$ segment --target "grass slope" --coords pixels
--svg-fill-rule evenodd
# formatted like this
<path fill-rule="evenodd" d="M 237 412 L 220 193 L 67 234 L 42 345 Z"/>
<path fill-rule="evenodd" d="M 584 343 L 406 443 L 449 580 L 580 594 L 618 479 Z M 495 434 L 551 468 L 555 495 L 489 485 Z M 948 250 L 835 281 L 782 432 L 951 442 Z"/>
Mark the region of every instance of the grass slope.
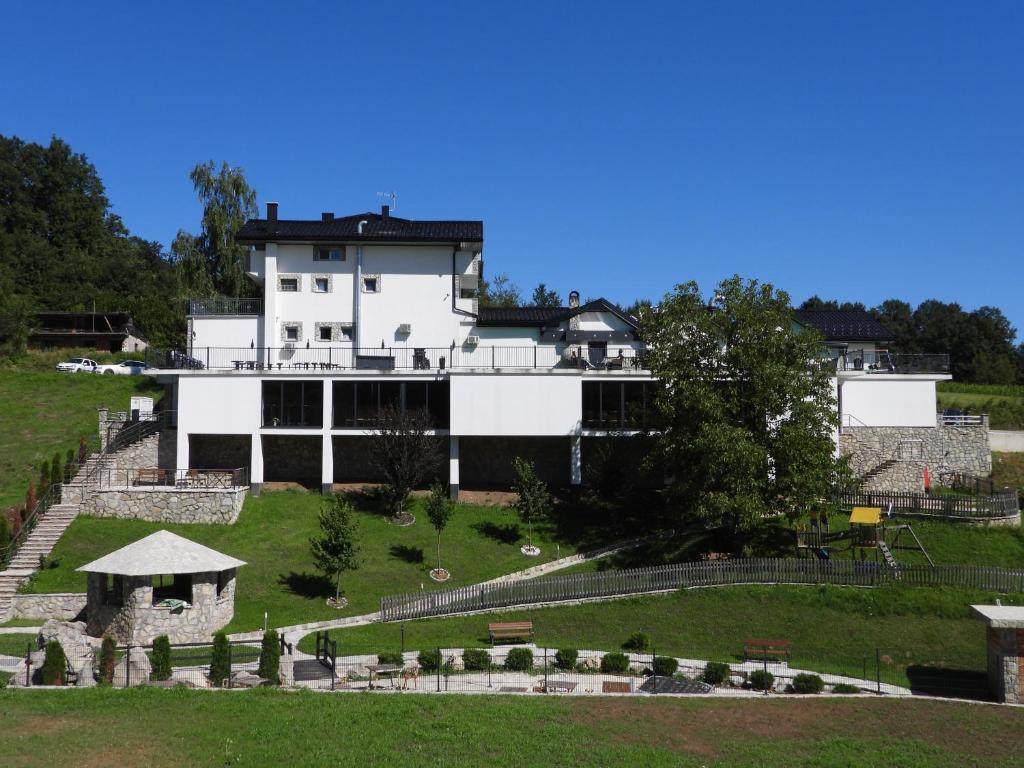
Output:
<path fill-rule="evenodd" d="M 249 498 L 236 525 L 172 525 L 129 520 L 76 518 L 50 557 L 57 565 L 36 574 L 29 587 L 32 592 L 85 591 L 85 577 L 74 568 L 160 529 L 167 529 L 249 563 L 239 569 L 234 620 L 228 631 L 248 631 L 262 627 L 265 610 L 273 627 L 377 611 L 381 595 L 439 588 L 428 576 L 436 561 L 436 534 L 422 510 L 422 499 L 414 500 L 415 525 L 397 528 L 375 512 L 358 512 L 361 563 L 358 570 L 343 575 L 342 588 L 351 604 L 341 612 L 325 606 L 325 598 L 335 590 L 318 575 L 310 557 L 309 539 L 319 533 L 318 517 L 321 501 L 319 494 L 288 490 Z M 453 575 L 445 587 L 474 583 L 556 558 L 552 529 L 534 525 L 534 542 L 543 549 L 540 558 L 526 558 L 519 550 L 527 534 L 512 509 L 458 505 L 442 538 L 442 563 Z M 561 555 L 572 554 L 573 545 L 562 543 Z"/>
<path fill-rule="evenodd" d="M 4 655 L 19 656 L 23 657 L 26 652 L 26 644 L 31 643 L 35 646 L 36 634 L 32 633 L 2 633 L 0 636 L 0 654 Z"/>
<path fill-rule="evenodd" d="M 746 700 L 555 698 L 421 695 L 365 696 L 257 691 L 215 694 L 191 691 L 93 689 L 84 691 L 0 692 L 0 732 L 7 764 L 24 768 L 62 764 L 71 753 L 81 765 L 145 765 L 159 768 L 200 765 L 301 766 L 451 766 L 502 768 L 506 766 L 696 766 L 781 768 L 858 766 L 915 768 L 992 767 L 1015 766 L 1024 748 L 1024 710 L 930 701 L 881 699 L 811 700 L 792 697 Z M 158 738 L 126 738 L 126 723 L 133 733 L 158 734 Z"/>
<path fill-rule="evenodd" d="M 105 405 L 115 410 L 127 410 L 132 395 L 143 394 L 156 396 L 161 390 L 147 377 L 101 376 L 90 374 L 59 374 L 55 372 L 12 370 L 0 370 L 0 508 L 23 502 L 28 480 L 38 478 L 38 466 L 59 450 L 62 458 L 69 448 L 77 450 L 80 437 L 95 435 L 97 428 L 97 408 Z"/>

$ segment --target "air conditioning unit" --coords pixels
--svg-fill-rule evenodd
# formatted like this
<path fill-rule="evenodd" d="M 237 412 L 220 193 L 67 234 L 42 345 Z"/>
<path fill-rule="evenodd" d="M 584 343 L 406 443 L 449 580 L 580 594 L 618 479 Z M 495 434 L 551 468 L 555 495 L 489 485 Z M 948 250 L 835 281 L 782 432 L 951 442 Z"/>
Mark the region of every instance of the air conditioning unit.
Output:
<path fill-rule="evenodd" d="M 474 346 L 479 344 L 480 339 L 478 335 L 467 335 L 465 342 L 466 345 Z"/>
<path fill-rule="evenodd" d="M 398 334 L 410 334 L 412 330 L 412 327 L 410 323 L 403 323 L 398 326 Z"/>

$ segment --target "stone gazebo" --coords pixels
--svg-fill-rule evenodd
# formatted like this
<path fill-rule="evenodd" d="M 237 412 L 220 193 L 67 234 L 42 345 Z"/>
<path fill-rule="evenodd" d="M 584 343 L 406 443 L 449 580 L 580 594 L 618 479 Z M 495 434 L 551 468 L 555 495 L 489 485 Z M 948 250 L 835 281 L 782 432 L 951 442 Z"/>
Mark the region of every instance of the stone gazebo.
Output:
<path fill-rule="evenodd" d="M 236 569 L 246 563 L 162 529 L 77 569 L 88 574 L 86 616 L 89 635 L 98 636 L 109 633 L 120 642 L 130 644 L 148 644 L 157 636 L 165 634 L 175 643 L 208 641 L 212 633 L 229 623 L 233 616 Z"/>
<path fill-rule="evenodd" d="M 983 620 L 987 627 L 987 669 L 990 689 L 997 701 L 1015 704 L 1024 703 L 1024 607 L 994 605 L 971 605 L 973 617 Z"/>

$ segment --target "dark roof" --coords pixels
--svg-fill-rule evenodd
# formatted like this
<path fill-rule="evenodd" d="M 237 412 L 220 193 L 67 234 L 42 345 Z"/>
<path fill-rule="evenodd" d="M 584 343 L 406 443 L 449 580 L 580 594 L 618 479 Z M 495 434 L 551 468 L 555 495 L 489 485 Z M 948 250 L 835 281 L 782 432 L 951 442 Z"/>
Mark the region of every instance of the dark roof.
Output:
<path fill-rule="evenodd" d="M 863 310 L 798 310 L 795 312 L 796 320 L 802 325 L 812 327 L 819 331 L 827 340 L 840 341 L 892 341 L 894 337 L 887 327 Z"/>
<path fill-rule="evenodd" d="M 480 307 L 477 324 L 481 326 L 500 326 L 541 327 L 557 325 L 577 314 L 584 312 L 610 312 L 629 324 L 632 328 L 636 328 L 636 322 L 604 298 L 589 301 L 575 309 L 568 307 Z"/>
<path fill-rule="evenodd" d="M 292 241 L 354 241 L 377 242 L 483 242 L 483 221 L 418 221 L 390 216 L 386 219 L 379 213 L 368 212 L 325 220 L 297 220 L 279 219 L 271 225 L 266 219 L 250 219 L 239 231 L 235 239 L 245 243 Z M 362 235 L 358 231 L 359 221 L 366 221 Z"/>

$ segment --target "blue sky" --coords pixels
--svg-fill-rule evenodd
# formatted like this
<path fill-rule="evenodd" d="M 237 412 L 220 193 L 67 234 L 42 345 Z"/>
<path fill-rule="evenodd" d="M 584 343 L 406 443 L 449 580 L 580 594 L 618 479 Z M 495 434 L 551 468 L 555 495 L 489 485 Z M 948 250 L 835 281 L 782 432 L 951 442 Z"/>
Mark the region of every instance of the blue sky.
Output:
<path fill-rule="evenodd" d="M 244 168 L 261 201 L 277 200 L 284 218 L 315 218 L 324 210 L 350 214 L 379 206 L 378 190 L 398 191 L 397 215 L 419 218 L 483 218 L 487 271 L 508 273 L 527 293 L 537 283 L 620 301 L 660 296 L 674 283 L 696 278 L 706 290 L 731 273 L 773 282 L 799 301 L 814 293 L 872 304 L 891 296 L 1000 306 L 1024 332 L 1024 44 L 1024 4 L 1014 2 L 447 3 L 177 3 L 87 4 L 21 3 L 5 8 L 0 133 L 43 142 L 58 134 L 97 165 L 115 209 L 134 233 L 168 244 L 178 228 L 197 229 L 199 211 L 186 174 L 197 161 L 221 159 Z"/>

